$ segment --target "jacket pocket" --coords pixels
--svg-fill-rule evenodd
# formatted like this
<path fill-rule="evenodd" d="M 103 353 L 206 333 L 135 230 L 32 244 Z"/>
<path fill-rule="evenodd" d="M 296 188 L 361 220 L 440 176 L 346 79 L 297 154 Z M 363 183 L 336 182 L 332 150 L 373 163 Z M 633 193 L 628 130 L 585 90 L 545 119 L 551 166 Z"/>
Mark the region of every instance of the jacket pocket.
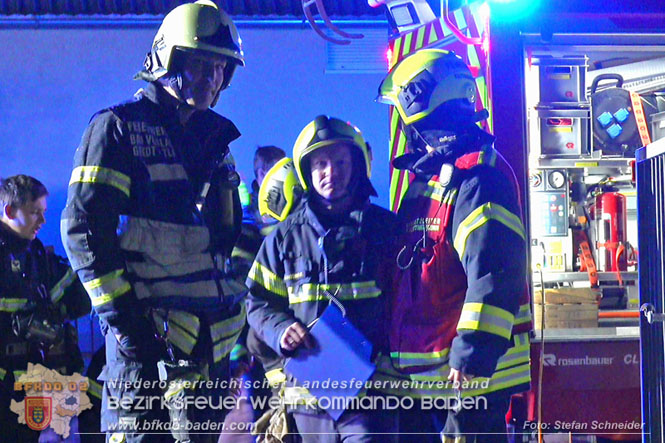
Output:
<path fill-rule="evenodd" d="M 288 289 L 289 295 L 298 293 L 303 284 L 310 283 L 312 279 L 313 267 L 311 260 L 307 260 L 303 258 L 297 258 L 293 260 L 285 262 L 285 268 L 284 281 Z"/>

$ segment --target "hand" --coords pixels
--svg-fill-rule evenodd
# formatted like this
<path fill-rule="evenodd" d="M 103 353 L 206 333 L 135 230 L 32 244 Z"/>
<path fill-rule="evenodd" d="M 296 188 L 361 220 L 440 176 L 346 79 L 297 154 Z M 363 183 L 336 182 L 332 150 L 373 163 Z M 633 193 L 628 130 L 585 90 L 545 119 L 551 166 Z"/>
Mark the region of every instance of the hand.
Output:
<path fill-rule="evenodd" d="M 314 348 L 315 344 L 313 338 L 306 327 L 299 322 L 295 322 L 286 328 L 280 339 L 280 347 L 284 350 L 289 351 L 293 351 L 302 344 L 308 349 Z"/>
<path fill-rule="evenodd" d="M 471 381 L 475 377 L 472 375 L 463 373 L 457 369 L 451 367 L 447 380 L 453 382 L 453 387 L 457 389 L 463 389 L 463 383 Z"/>

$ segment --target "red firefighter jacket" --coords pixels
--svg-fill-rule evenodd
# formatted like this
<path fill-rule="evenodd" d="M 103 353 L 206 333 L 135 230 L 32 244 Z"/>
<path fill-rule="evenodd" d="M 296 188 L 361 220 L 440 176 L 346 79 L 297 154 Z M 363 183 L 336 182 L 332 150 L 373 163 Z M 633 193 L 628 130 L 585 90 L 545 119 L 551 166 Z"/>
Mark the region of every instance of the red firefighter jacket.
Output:
<path fill-rule="evenodd" d="M 451 384 L 440 383 L 446 380 L 451 367 L 476 376 L 476 385 L 464 391 L 464 395 L 478 395 L 501 391 L 507 394 L 527 390 L 530 380 L 528 333 L 531 329 L 530 309 L 526 276 L 526 234 L 522 223 L 517 183 L 512 169 L 496 150 L 487 145 L 474 152 L 466 152 L 444 163 L 439 174 L 430 177 L 417 175 L 407 191 L 398 213 L 404 229 L 399 263 L 406 271 L 402 287 L 392 306 L 390 342 L 391 363 L 384 362 L 379 372 L 387 379 L 409 381 L 387 390 L 404 394 L 406 389 L 413 396 L 443 396 L 456 394 Z"/>

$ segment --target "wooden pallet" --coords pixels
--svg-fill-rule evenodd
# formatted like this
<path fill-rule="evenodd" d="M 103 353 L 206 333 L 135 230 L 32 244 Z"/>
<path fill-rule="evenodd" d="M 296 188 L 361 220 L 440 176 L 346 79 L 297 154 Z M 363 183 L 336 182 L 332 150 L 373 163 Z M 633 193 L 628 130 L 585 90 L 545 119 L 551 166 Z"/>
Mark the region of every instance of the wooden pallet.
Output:
<path fill-rule="evenodd" d="M 599 292 L 590 288 L 557 288 L 545 290 L 545 301 L 544 308 L 545 328 L 589 328 L 598 326 L 598 306 Z M 534 323 L 537 330 L 541 328 L 543 313 L 542 294 L 541 290 L 536 290 L 534 296 Z"/>

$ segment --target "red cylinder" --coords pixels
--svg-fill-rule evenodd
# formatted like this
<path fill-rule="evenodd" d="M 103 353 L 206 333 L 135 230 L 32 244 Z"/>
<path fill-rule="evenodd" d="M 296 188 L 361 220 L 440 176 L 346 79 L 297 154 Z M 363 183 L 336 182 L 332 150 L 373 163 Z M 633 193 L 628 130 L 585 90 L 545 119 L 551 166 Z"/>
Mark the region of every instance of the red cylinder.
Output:
<path fill-rule="evenodd" d="M 597 257 L 599 271 L 627 271 L 627 266 L 626 255 L 624 251 L 627 239 L 626 235 L 626 200 L 625 196 L 617 192 L 608 192 L 596 196 L 595 209 Z"/>

